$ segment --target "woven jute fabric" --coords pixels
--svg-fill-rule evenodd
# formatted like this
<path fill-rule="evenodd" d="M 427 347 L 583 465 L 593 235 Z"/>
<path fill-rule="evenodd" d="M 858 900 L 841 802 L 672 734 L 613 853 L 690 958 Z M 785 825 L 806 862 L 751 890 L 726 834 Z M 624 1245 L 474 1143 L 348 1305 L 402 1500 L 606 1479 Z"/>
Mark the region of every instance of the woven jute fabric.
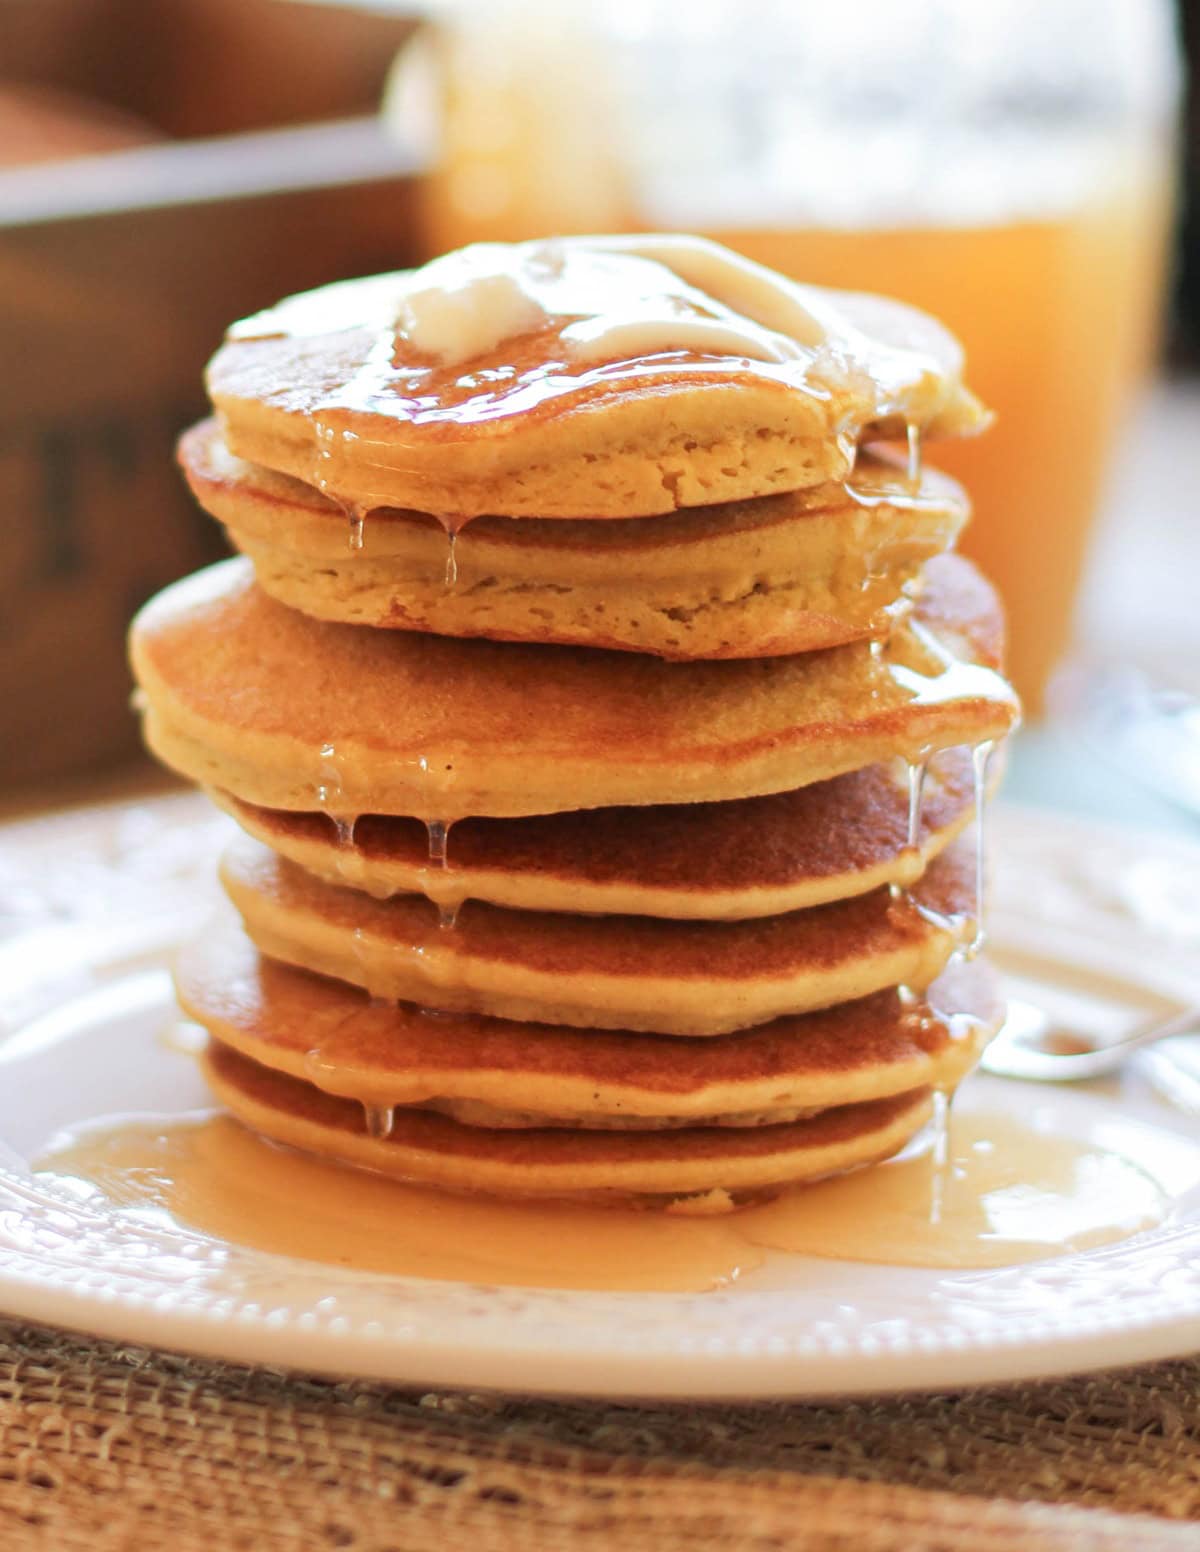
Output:
<path fill-rule="evenodd" d="M 41 1328 L 0 1323 L 0 1549 L 4 1552 L 310 1552 L 430 1552 L 462 1547 L 477 1552 L 535 1552 L 809 1548 L 832 1552 L 1136 1552 L 1200 1548 L 1200 1358 L 1073 1380 L 916 1398 L 812 1404 L 640 1406 L 421 1392 L 292 1377 L 99 1342 Z"/>

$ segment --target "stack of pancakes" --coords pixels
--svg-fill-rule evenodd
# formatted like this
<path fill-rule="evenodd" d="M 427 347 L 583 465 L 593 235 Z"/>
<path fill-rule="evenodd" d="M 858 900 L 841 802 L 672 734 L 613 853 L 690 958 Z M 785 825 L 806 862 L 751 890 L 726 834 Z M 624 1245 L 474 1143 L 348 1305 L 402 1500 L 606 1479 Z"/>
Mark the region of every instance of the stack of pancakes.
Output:
<path fill-rule="evenodd" d="M 968 510 L 955 484 L 881 448 L 884 439 L 969 433 L 987 418 L 962 384 L 954 345 L 927 318 L 868 299 L 820 295 L 851 315 L 840 349 L 779 369 L 736 355 L 682 348 L 575 362 L 556 315 L 447 363 L 396 326 L 413 276 L 388 276 L 308 294 L 234 328 L 209 370 L 215 416 L 183 437 L 180 461 L 200 504 L 222 522 L 241 556 L 173 586 L 135 621 L 131 648 L 150 747 L 235 817 L 243 833 L 224 858 L 221 877 L 234 910 L 182 958 L 177 979 L 183 1008 L 209 1031 L 207 1078 L 228 1109 L 268 1137 L 418 1182 L 501 1194 L 669 1202 L 715 1211 L 762 1192 L 892 1155 L 970 1068 L 1001 1017 L 989 971 L 977 955 L 981 858 L 964 836 L 986 787 L 984 753 L 1013 726 L 1017 707 L 998 671 L 1003 628 L 995 594 L 951 548 Z"/>

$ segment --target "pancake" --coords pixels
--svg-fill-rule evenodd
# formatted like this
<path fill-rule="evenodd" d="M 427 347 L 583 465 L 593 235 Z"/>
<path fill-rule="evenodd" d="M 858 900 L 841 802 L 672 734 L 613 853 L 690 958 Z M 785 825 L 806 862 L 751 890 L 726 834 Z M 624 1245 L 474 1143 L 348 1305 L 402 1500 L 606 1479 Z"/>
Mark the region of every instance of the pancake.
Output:
<path fill-rule="evenodd" d="M 757 657 L 826 648 L 886 631 L 889 607 L 902 597 L 922 562 L 952 545 L 968 513 L 964 494 L 952 481 L 928 472 L 915 493 L 901 464 L 876 454 L 859 457 L 852 482 L 660 516 L 607 522 L 479 517 L 456 539 L 451 583 L 447 580 L 447 536 L 439 520 L 427 514 L 383 508 L 349 528 L 345 511 L 310 485 L 232 457 L 208 420 L 183 436 L 179 462 L 199 503 L 224 524 L 232 543 L 253 561 L 258 583 L 273 597 L 318 619 L 459 636 L 562 643 L 645 652 L 672 659 Z"/>
<path fill-rule="evenodd" d="M 909 785 L 904 762 L 873 766 L 787 793 L 727 802 L 588 810 L 520 819 L 464 819 L 455 823 L 446 840 L 445 866 L 431 859 L 428 827 L 414 818 L 362 815 L 349 829 L 326 815 L 257 808 L 221 792 L 209 794 L 252 836 L 309 872 L 381 898 L 400 893 L 423 893 L 448 909 L 470 898 L 519 909 L 728 920 L 782 913 L 866 893 L 887 883 L 912 884 L 974 814 L 971 752 L 957 748 L 933 757 L 927 770 L 920 809 L 919 846 L 907 847 Z"/>
<path fill-rule="evenodd" d="M 927 1120 L 933 1107 L 929 1089 L 830 1110 L 800 1122 L 749 1128 L 696 1127 L 658 1131 L 608 1131 L 555 1128 L 493 1129 L 464 1125 L 427 1109 L 400 1110 L 386 1139 L 367 1134 L 362 1106 L 261 1065 L 216 1042 L 200 1058 L 206 1079 L 222 1105 L 252 1129 L 276 1141 L 405 1180 L 456 1190 L 504 1195 L 627 1201 L 717 1195 L 701 1203 L 705 1209 L 732 1208 L 737 1196 L 825 1176 L 891 1156 L 905 1145 Z"/>
<path fill-rule="evenodd" d="M 440 928 L 438 910 L 422 896 L 398 896 L 385 901 L 319 881 L 247 837 L 238 837 L 222 859 L 221 880 L 255 944 L 270 957 L 363 987 L 374 995 L 440 1009 L 489 1013 L 500 1018 L 700 1036 L 720 1035 L 783 1015 L 823 1007 L 898 985 L 927 986 L 942 971 L 974 907 L 974 859 L 967 848 L 952 848 L 935 861 L 915 892 L 924 909 L 903 898 L 893 900 L 888 890 L 789 914 L 747 921 L 717 922 L 513 911 L 473 901 L 463 905 L 453 930 Z"/>
<path fill-rule="evenodd" d="M 377 631 L 314 621 L 266 597 L 244 558 L 221 563 L 168 588 L 142 610 L 131 629 L 131 660 L 144 697 L 146 740 L 163 762 L 200 783 L 269 809 L 397 814 L 444 822 L 470 815 L 506 817 L 597 807 L 721 800 L 785 791 L 900 755 L 916 761 L 941 748 L 995 739 L 1017 719 L 1016 697 L 997 672 L 1003 625 L 995 594 L 967 561 L 949 554 L 929 561 L 917 605 L 883 648 L 868 642 L 783 658 L 672 664 L 644 655 Z"/>
<path fill-rule="evenodd" d="M 258 1063 L 376 1109 L 418 1105 L 486 1126 L 551 1125 L 628 1128 L 691 1125 L 758 1125 L 796 1119 L 829 1107 L 887 1097 L 920 1087 L 955 1088 L 1003 1017 L 993 975 L 981 961 L 953 966 L 931 987 L 926 1001 L 910 1008 L 891 990 L 830 1009 L 781 1019 L 719 1040 L 702 1040 L 509 1022 L 470 1014 L 430 1015 L 413 1006 L 381 1007 L 356 988 L 263 958 L 236 925 L 226 920 L 184 951 L 175 968 L 180 1006 L 215 1039 Z"/>
<path fill-rule="evenodd" d="M 734 338 L 756 313 L 742 284 L 726 290 L 733 304 L 680 282 L 695 254 L 673 253 L 669 270 L 591 238 L 550 243 L 480 246 L 450 258 L 461 265 L 489 259 L 520 273 L 466 275 L 435 299 L 427 272 L 383 275 L 308 292 L 234 326 L 208 368 L 208 387 L 230 449 L 242 458 L 314 484 L 360 509 L 395 506 L 439 514 L 452 524 L 484 514 L 543 517 L 639 517 L 845 479 L 860 441 L 903 436 L 910 425 L 933 437 L 980 430 L 988 418 L 962 383 L 962 352 L 951 336 L 924 313 L 880 298 L 801 287 L 752 265 L 759 284 L 778 293 L 770 305 L 793 315 L 773 337 L 789 360 L 756 359 Z M 433 332 L 477 336 L 446 360 L 415 343 L 409 302 L 419 292 L 428 323 L 431 299 L 440 313 Z M 565 300 L 509 311 L 552 267 Z M 687 347 L 698 319 L 727 326 L 711 349 Z M 651 338 L 630 323 L 648 319 L 647 300 L 660 301 L 669 323 Z M 614 341 L 599 357 L 580 341 L 581 325 Z M 709 260 L 734 256 L 691 239 Z M 488 311 L 503 320 L 498 336 L 489 326 Z M 625 239 L 643 247 L 660 239 Z"/>

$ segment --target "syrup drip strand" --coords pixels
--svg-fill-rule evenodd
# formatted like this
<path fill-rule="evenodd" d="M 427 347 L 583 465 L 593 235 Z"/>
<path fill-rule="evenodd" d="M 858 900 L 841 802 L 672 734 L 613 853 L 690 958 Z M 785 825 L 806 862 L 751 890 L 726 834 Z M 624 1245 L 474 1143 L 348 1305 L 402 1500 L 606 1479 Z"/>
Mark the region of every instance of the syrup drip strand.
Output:
<path fill-rule="evenodd" d="M 447 528 L 447 552 L 444 575 L 444 587 L 450 590 L 456 586 L 458 578 L 458 566 L 456 550 L 457 529 Z"/>
<path fill-rule="evenodd" d="M 928 756 L 916 762 L 909 762 L 907 770 L 908 778 L 908 805 L 906 847 L 911 851 L 915 851 L 920 843 L 923 800 L 928 768 Z"/>
<path fill-rule="evenodd" d="M 333 445 L 336 434 L 335 428 L 319 418 L 314 418 L 313 427 L 316 451 L 311 478 L 311 483 L 324 494 L 328 494 L 330 483 L 328 473 L 333 461 Z"/>
<path fill-rule="evenodd" d="M 969 911 L 948 915 L 922 899 L 909 888 L 894 882 L 888 886 L 893 902 L 903 900 L 925 920 L 952 933 L 955 940 L 953 959 L 971 961 L 979 954 L 986 942 L 985 920 L 986 870 L 986 805 L 988 764 L 995 747 L 995 740 L 987 740 L 972 748 L 974 821 L 975 827 L 972 901 Z M 907 824 L 907 850 L 914 851 L 920 838 L 923 799 L 928 767 L 928 756 L 920 762 L 910 762 L 908 766 L 909 802 Z"/>
<path fill-rule="evenodd" d="M 906 474 L 909 487 L 914 491 L 920 486 L 922 478 L 922 435 L 920 426 L 909 421 L 906 428 L 907 440 L 907 465 Z"/>
<path fill-rule="evenodd" d="M 444 870 L 447 866 L 447 849 L 449 826 L 445 821 L 427 821 L 428 855 L 430 863 Z"/>
<path fill-rule="evenodd" d="M 450 824 L 444 821 L 427 821 L 427 827 L 429 863 L 444 873 L 448 870 L 447 848 Z M 443 898 L 434 899 L 438 910 L 438 926 L 440 931 L 449 931 L 456 926 L 462 901 Z"/>
<path fill-rule="evenodd" d="M 364 1104 L 364 1122 L 367 1135 L 374 1139 L 385 1140 L 391 1135 L 394 1123 L 394 1107 Z"/>
<path fill-rule="evenodd" d="M 986 803 L 988 766 L 996 744 L 990 740 L 975 746 L 972 752 L 973 774 L 973 794 L 975 817 L 974 895 L 973 908 L 974 931 L 970 940 L 962 948 L 963 957 L 970 961 L 985 947 L 986 935 L 984 910 L 986 878 Z"/>
<path fill-rule="evenodd" d="M 342 786 L 335 745 L 327 743 L 320 748 L 321 778 L 316 790 L 317 803 L 335 827 L 338 846 L 343 852 L 351 849 L 354 844 L 357 815 L 347 816 L 342 810 Z"/>
<path fill-rule="evenodd" d="M 326 743 L 321 746 L 319 753 L 321 764 L 321 779 L 316 789 L 317 802 L 322 811 L 328 811 L 332 803 L 336 802 L 341 790 L 340 774 L 336 762 L 336 749 L 332 743 Z"/>
<path fill-rule="evenodd" d="M 944 1208 L 950 1158 L 950 1110 L 953 1092 L 942 1088 L 934 1088 L 933 1095 L 931 1158 L 932 1166 L 929 1220 L 932 1225 L 941 1224 Z"/>
<path fill-rule="evenodd" d="M 910 853 L 916 853 L 920 844 L 924 793 L 930 756 L 926 755 L 917 761 L 909 761 L 907 765 L 908 803 L 905 849 Z M 912 898 L 909 889 L 894 881 L 888 885 L 890 897 L 893 901 L 907 900 L 917 910 L 922 909 Z"/>
<path fill-rule="evenodd" d="M 335 489 L 339 456 L 343 456 L 346 445 L 357 440 L 353 433 L 343 430 L 317 416 L 313 424 L 316 451 L 311 470 L 310 481 L 321 493 L 341 507 L 347 519 L 347 542 L 350 553 L 358 553 L 364 550 L 366 519 L 369 508 L 342 498 Z"/>

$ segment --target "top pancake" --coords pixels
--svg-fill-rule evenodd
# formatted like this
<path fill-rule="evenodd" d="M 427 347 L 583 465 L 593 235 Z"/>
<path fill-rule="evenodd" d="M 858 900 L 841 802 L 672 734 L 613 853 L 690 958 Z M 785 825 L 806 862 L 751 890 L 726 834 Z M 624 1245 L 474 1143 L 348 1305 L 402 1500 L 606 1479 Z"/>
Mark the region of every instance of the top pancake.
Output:
<path fill-rule="evenodd" d="M 913 614 L 881 651 L 866 642 L 787 658 L 674 664 L 641 655 L 364 630 L 314 621 L 271 600 L 256 587 L 246 561 L 227 561 L 172 586 L 144 607 L 131 632 L 132 662 L 148 708 L 145 729 L 150 746 L 167 764 L 200 782 L 262 807 L 344 814 L 379 813 L 449 821 L 469 815 L 515 816 L 603 806 L 716 800 L 784 791 L 899 755 L 916 760 L 938 749 L 1000 737 L 1017 718 L 1016 698 L 996 671 L 1003 626 L 994 593 L 966 560 L 944 555 L 926 567 L 926 585 Z"/>
<path fill-rule="evenodd" d="M 399 327 L 406 299 L 422 276 L 404 272 L 324 287 L 236 325 L 208 368 L 208 387 L 233 453 L 316 485 L 357 508 L 407 507 L 459 521 L 483 514 L 556 517 L 631 517 L 791 490 L 846 478 L 861 440 L 904 436 L 909 425 L 930 436 L 967 434 L 984 426 L 987 416 L 962 383 L 962 354 L 952 337 L 924 313 L 875 297 L 801 287 L 759 270 L 801 300 L 815 327 L 795 359 L 781 361 L 671 345 L 582 359 L 572 340 L 573 325 L 645 315 L 645 265 L 613 292 L 611 258 L 596 261 L 604 240 L 580 239 L 508 249 L 521 263 L 555 267 L 570 280 L 568 314 L 533 314 L 533 325 L 461 360 L 441 361 L 420 350 Z M 746 318 L 749 308 L 732 308 L 656 265 L 661 302 L 683 322 Z M 467 322 L 479 296 L 449 291 L 440 300 L 448 308 L 460 302 Z"/>

